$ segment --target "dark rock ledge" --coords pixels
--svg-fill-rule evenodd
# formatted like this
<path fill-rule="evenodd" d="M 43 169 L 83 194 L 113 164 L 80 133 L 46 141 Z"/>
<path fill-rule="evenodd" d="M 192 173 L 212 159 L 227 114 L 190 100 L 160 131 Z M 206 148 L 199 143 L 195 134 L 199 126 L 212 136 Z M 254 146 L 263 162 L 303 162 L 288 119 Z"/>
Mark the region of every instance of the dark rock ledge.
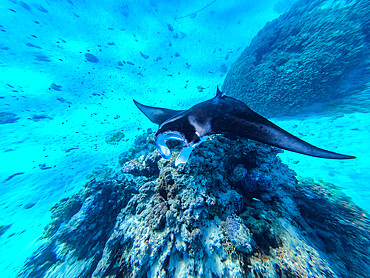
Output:
<path fill-rule="evenodd" d="M 353 277 L 365 277 L 370 271 L 370 233 L 369 222 L 363 211 L 330 185 L 314 183 L 310 180 L 297 181 L 295 173 L 280 161 L 274 148 L 244 140 L 232 140 L 219 136 L 206 141 L 196 149 L 186 165 L 174 168 L 174 157 L 168 161 L 160 159 L 156 152 L 147 153 L 125 163 L 123 168 L 126 173 L 111 171 L 111 177 L 99 181 L 92 179 L 81 192 L 61 201 L 52 208 L 52 220 L 45 230 L 44 243 L 24 265 L 18 277 Z"/>

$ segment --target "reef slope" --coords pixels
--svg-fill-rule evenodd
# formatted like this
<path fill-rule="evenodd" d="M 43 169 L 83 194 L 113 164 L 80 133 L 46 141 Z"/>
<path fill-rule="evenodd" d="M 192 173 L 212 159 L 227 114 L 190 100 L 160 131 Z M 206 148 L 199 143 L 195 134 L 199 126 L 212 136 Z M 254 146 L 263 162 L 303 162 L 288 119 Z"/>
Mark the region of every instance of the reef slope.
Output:
<path fill-rule="evenodd" d="M 291 115 L 321 107 L 333 101 L 356 94 L 361 99 L 360 91 L 367 89 L 370 76 L 370 19 L 370 9 L 368 0 L 335 1 L 327 0 L 316 0 L 310 1 L 300 0 L 289 11 L 277 19 L 270 22 L 262 29 L 232 66 L 225 79 L 222 89 L 230 95 L 244 101 L 254 110 L 265 116 L 272 116 Z M 362 102 L 357 102 L 360 107 Z"/>

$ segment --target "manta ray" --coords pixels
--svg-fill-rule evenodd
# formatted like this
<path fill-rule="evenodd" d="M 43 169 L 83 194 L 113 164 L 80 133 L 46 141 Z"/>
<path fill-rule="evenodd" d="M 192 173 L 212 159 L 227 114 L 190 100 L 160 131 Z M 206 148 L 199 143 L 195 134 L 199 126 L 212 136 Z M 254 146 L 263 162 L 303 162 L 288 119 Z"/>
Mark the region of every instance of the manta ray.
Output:
<path fill-rule="evenodd" d="M 155 140 L 156 148 L 163 158 L 170 159 L 171 153 L 165 142 L 170 139 L 183 141 L 183 147 L 175 162 L 175 166 L 185 164 L 188 160 L 192 150 L 209 137 L 216 134 L 230 135 L 250 139 L 279 148 L 315 157 L 334 159 L 352 159 L 357 157 L 337 153 L 322 149 L 312 145 L 304 141 L 284 130 L 267 119 L 253 111 L 243 102 L 234 98 L 227 96 L 217 88 L 216 96 L 211 99 L 197 104 L 186 110 L 176 110 L 147 106 L 133 100 L 136 106 L 154 123 L 160 125 L 155 135 Z"/>

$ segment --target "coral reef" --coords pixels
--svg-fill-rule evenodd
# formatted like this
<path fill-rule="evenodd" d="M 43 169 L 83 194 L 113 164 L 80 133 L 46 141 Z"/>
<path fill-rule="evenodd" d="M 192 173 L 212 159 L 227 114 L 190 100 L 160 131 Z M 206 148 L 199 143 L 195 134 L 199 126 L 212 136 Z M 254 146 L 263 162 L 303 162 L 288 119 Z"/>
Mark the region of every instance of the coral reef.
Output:
<path fill-rule="evenodd" d="M 228 73 L 222 88 L 229 95 L 242 100 L 254 110 L 265 116 L 276 116 L 292 114 L 314 108 L 314 103 L 327 103 L 356 93 L 360 90 L 364 89 L 370 77 L 370 46 L 370 25 L 369 16 L 370 8 L 366 0 L 337 1 L 325 0 L 315 0 L 311 1 L 301 0 L 294 5 L 290 11 L 265 26 L 252 41 L 233 65 Z"/>
<path fill-rule="evenodd" d="M 114 131 L 107 135 L 105 140 L 107 144 L 115 145 L 117 144 L 124 139 L 125 135 L 123 132 L 119 131 Z"/>
<path fill-rule="evenodd" d="M 153 138 L 153 133 L 151 129 L 149 128 L 148 130 L 141 135 L 140 135 L 136 137 L 133 145 L 129 150 L 124 152 L 120 154 L 119 159 L 119 163 L 121 166 L 126 162 L 134 159 L 139 157 L 144 154 L 155 151 L 155 147 L 152 141 L 154 137 Z"/>
<path fill-rule="evenodd" d="M 212 137 L 195 149 L 186 165 L 174 167 L 175 154 L 170 160 L 161 159 L 157 153 L 146 148 L 151 134 L 146 133 L 137 140 L 137 144 L 128 156 L 139 156 L 123 163 L 123 171 L 112 170 L 105 179 L 99 180 L 92 178 L 81 192 L 59 202 L 51 210 L 53 219 L 46 229 L 41 247 L 27 262 L 19 274 L 20 277 L 60 277 L 61 273 L 69 277 L 365 277 L 370 271 L 370 234 L 369 221 L 362 210 L 333 188 L 309 180 L 297 181 L 295 173 L 277 158 L 278 149 L 246 140 L 233 140 L 220 136 Z M 176 155 L 176 145 L 173 151 Z"/>

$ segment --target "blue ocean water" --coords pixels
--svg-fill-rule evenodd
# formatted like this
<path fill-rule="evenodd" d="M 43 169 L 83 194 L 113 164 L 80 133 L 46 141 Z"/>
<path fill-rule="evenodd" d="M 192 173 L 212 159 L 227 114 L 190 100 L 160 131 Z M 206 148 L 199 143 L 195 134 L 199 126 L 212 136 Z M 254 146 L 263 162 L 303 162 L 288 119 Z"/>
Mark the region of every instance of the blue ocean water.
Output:
<path fill-rule="evenodd" d="M 42 243 L 40 239 L 51 216 L 49 209 L 60 200 L 80 191 L 94 170 L 116 165 L 119 154 L 133 146 L 135 137 L 149 128 L 156 130 L 157 126 L 146 119 L 133 103 L 132 98 L 149 105 L 177 109 L 186 109 L 215 95 L 217 85 L 221 87 L 229 69 L 266 23 L 277 18 L 289 10 L 296 1 L 292 0 L 244 1 L 240 0 L 192 1 L 187 0 L 173 1 L 147 0 L 143 1 L 103 0 L 30 1 L 2 0 L 0 4 L 0 170 L 0 272 L 2 277 L 16 277 L 25 262 Z M 335 184 L 360 207 L 370 212 L 370 147 L 370 116 L 368 112 L 370 100 L 368 85 L 356 95 L 341 101 L 330 110 L 273 118 L 274 123 L 315 145 L 338 152 L 358 156 L 354 161 L 324 160 L 289 152 L 278 155 L 299 176 Z M 120 131 L 125 137 L 113 143 L 108 139 Z M 337 1 L 327 1 L 327 5 L 335 5 Z"/>

